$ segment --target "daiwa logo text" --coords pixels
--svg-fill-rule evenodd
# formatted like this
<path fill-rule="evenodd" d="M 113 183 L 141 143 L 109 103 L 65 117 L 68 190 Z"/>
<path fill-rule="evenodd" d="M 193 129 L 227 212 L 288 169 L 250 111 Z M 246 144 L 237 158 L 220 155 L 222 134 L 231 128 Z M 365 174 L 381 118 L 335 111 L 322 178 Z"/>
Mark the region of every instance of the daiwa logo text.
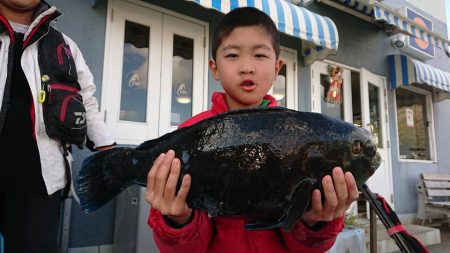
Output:
<path fill-rule="evenodd" d="M 85 124 L 86 120 L 86 113 L 84 112 L 74 112 L 75 118 L 76 116 L 76 120 L 75 124 L 79 125 L 81 124 Z"/>

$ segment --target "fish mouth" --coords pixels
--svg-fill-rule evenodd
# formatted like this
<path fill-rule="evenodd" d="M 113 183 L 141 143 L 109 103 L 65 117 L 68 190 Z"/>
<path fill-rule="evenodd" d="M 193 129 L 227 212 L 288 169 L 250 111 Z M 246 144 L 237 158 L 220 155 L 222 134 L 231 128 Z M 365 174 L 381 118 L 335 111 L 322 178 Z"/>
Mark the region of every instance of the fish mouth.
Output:
<path fill-rule="evenodd" d="M 256 88 L 256 83 L 252 80 L 243 80 L 240 85 L 241 88 L 247 91 L 250 91 Z"/>
<path fill-rule="evenodd" d="M 372 173 L 374 173 L 381 164 L 382 161 L 381 158 L 380 154 L 377 151 L 374 157 L 373 157 L 371 162 L 372 166 L 371 165 Z"/>

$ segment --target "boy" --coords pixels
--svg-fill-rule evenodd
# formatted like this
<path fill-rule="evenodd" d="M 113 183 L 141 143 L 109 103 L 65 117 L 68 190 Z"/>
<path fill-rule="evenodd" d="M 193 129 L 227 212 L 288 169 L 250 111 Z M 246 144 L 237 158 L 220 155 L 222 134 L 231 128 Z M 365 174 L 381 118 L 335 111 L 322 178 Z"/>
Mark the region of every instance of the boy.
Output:
<path fill-rule="evenodd" d="M 341 168 L 334 168 L 332 177 L 326 175 L 322 182 L 325 194 L 325 201 L 322 206 L 320 190 L 315 190 L 312 195 L 312 207 L 295 226 L 291 231 L 287 232 L 280 229 L 253 231 L 245 231 L 244 226 L 245 221 L 241 219 L 218 217 L 209 218 L 207 213 L 189 208 L 185 201 L 189 190 L 191 179 L 188 174 L 183 178 L 181 187 L 176 194 L 176 185 L 180 170 L 180 162 L 170 149 L 166 154 L 161 154 L 154 164 L 148 176 L 146 199 L 152 206 L 148 222 L 153 229 L 155 241 L 161 252 L 191 252 L 200 253 L 213 252 L 254 253 L 275 252 L 325 252 L 333 245 L 337 235 L 343 227 L 343 215 L 346 209 L 358 196 L 355 180 L 350 173 L 343 174 Z M 231 110 L 259 107 L 276 106 L 276 100 L 267 94 L 284 62 L 279 57 L 279 43 L 278 32 L 272 20 L 265 13 L 253 8 L 238 8 L 225 15 L 216 29 L 213 40 L 213 59 L 208 62 L 214 78 L 220 81 L 225 93 L 213 93 L 212 102 L 212 109 L 195 116 L 184 123 L 180 127 L 188 126 L 208 117 Z"/>

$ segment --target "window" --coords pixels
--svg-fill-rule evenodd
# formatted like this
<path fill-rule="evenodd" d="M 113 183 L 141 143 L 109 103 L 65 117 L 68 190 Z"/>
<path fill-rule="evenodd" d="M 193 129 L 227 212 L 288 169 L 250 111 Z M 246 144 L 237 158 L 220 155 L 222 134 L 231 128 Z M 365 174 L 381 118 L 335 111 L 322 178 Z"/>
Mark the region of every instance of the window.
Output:
<path fill-rule="evenodd" d="M 147 95 L 148 93 L 146 79 L 148 75 L 148 61 L 149 49 L 150 27 L 125 20 L 125 27 L 123 49 L 122 83 L 121 88 L 121 95 L 119 120 L 135 122 L 147 122 Z"/>
<path fill-rule="evenodd" d="M 425 160 L 430 160 L 434 159 L 433 144 L 433 134 L 431 104 L 431 94 L 427 91 L 414 88 L 398 88 L 396 91 L 396 101 L 397 121 L 399 145 L 399 153 L 400 159 Z"/>
<path fill-rule="evenodd" d="M 174 34 L 173 37 L 173 45 L 172 84 L 171 117 L 170 122 L 171 126 L 177 126 L 188 119 L 192 116 L 192 107 L 191 103 L 192 99 L 193 79 L 194 39 L 188 38 Z"/>

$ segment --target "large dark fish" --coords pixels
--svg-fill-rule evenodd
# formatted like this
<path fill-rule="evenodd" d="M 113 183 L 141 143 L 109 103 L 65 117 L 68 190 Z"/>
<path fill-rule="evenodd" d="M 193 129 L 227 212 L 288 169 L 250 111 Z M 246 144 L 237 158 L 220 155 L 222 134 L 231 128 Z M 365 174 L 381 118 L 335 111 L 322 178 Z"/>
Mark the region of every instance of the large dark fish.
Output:
<path fill-rule="evenodd" d="M 98 153 L 86 159 L 76 181 L 76 189 L 82 208 L 86 211 L 92 211 L 103 205 L 123 190 L 133 184 L 146 185 L 147 175 L 155 159 L 162 153 L 172 148 L 181 161 L 182 166 L 178 187 L 184 174 L 190 174 L 192 179 L 187 201 L 189 207 L 206 211 L 212 216 L 244 217 L 249 221 L 246 225 L 246 229 L 256 229 L 271 228 L 281 226 L 287 231 L 300 219 L 308 207 L 313 188 L 321 188 L 321 179 L 332 171 L 335 166 L 341 166 L 343 170 L 352 172 L 359 186 L 371 176 L 380 164 L 380 158 L 374 140 L 369 132 L 352 124 L 330 118 L 321 114 L 297 111 L 281 108 L 269 108 L 234 111 L 204 120 L 192 126 L 180 129 L 156 139 L 147 141 L 135 148 L 116 148 Z"/>

